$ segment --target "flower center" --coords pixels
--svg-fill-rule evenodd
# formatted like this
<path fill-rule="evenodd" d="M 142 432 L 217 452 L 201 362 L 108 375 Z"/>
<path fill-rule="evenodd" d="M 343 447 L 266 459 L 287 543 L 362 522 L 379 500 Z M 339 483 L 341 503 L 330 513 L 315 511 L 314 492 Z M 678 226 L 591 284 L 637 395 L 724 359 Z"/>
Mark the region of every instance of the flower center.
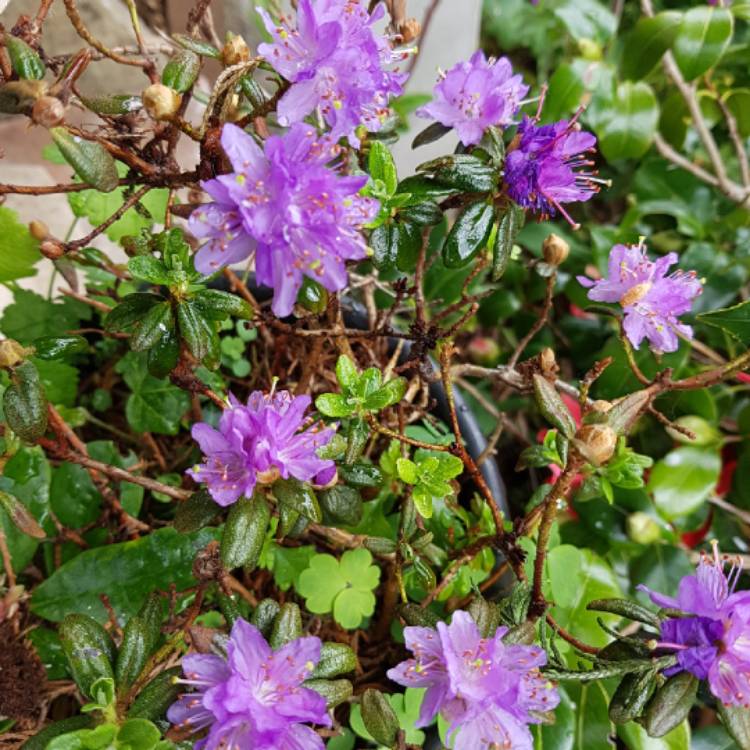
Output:
<path fill-rule="evenodd" d="M 633 305 L 642 300 L 649 292 L 652 286 L 651 282 L 642 282 L 634 286 L 622 295 L 620 302 L 621 306 L 625 307 Z"/>

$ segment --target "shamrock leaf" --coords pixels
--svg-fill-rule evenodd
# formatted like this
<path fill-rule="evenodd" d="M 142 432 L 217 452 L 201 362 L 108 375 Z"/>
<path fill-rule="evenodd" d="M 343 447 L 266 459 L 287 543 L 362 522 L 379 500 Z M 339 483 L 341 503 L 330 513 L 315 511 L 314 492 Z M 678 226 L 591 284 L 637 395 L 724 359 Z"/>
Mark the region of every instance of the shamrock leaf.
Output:
<path fill-rule="evenodd" d="M 318 554 L 313 557 L 307 569 L 300 574 L 297 586 L 298 592 L 305 597 L 307 607 L 312 613 L 321 614 L 332 612 L 336 621 L 343 627 L 350 629 L 359 627 L 363 619 L 373 613 L 376 601 L 373 591 L 378 585 L 380 574 L 379 568 L 372 564 L 372 555 L 365 549 L 361 548 L 348 551 L 343 554 L 340 561 L 328 554 Z"/>

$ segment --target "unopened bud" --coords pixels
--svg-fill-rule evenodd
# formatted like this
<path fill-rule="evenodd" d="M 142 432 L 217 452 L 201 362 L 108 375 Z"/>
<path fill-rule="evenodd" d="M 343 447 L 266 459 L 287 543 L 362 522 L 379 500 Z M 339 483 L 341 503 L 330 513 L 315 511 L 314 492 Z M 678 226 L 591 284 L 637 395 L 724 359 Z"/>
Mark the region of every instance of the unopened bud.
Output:
<path fill-rule="evenodd" d="M 629 538 L 634 542 L 645 545 L 654 543 L 661 538 L 661 530 L 658 523 L 652 517 L 645 513 L 639 511 L 629 515 L 626 520 L 626 527 Z"/>
<path fill-rule="evenodd" d="M 412 42 L 420 36 L 421 32 L 421 23 L 415 18 L 411 17 L 406 19 L 399 27 L 399 31 L 401 35 L 403 43 L 407 44 Z"/>
<path fill-rule="evenodd" d="M 60 241 L 52 239 L 46 239 L 40 243 L 40 252 L 46 257 L 51 260 L 57 260 L 65 254 L 65 246 Z"/>
<path fill-rule="evenodd" d="M 612 407 L 612 403 L 608 401 L 602 399 L 594 401 L 591 405 L 591 410 L 603 414 L 608 412 Z"/>
<path fill-rule="evenodd" d="M 222 62 L 228 67 L 247 61 L 250 56 L 250 49 L 242 36 L 229 32 L 221 53 Z"/>
<path fill-rule="evenodd" d="M 479 365 L 487 367 L 495 366 L 499 360 L 501 355 L 501 351 L 500 347 L 495 340 L 485 336 L 476 335 L 472 338 L 467 347 L 467 353 L 471 361 Z"/>
<path fill-rule="evenodd" d="M 33 104 L 31 115 L 33 122 L 44 127 L 49 128 L 58 126 L 64 121 L 66 109 L 64 105 L 58 98 L 51 96 L 42 96 Z"/>
<path fill-rule="evenodd" d="M 607 462 L 614 454 L 617 444 L 618 438 L 617 434 L 610 426 L 602 424 L 585 424 L 579 428 L 573 440 L 575 447 L 584 458 L 595 466 L 599 466 Z"/>
<path fill-rule="evenodd" d="M 542 372 L 545 376 L 549 374 L 554 374 L 558 369 L 554 352 L 550 347 L 546 347 L 539 353 L 539 362 Z"/>
<path fill-rule="evenodd" d="M 178 112 L 182 98 L 180 94 L 166 85 L 159 83 L 155 83 L 144 90 L 142 94 L 142 100 L 144 107 L 151 118 L 159 121 L 171 119 Z"/>
<path fill-rule="evenodd" d="M 543 255 L 545 262 L 552 266 L 559 266 L 567 259 L 570 251 L 570 246 L 564 239 L 553 233 L 546 238 L 543 243 Z"/>
<path fill-rule="evenodd" d="M 13 367 L 21 362 L 30 351 L 13 339 L 4 339 L 0 341 L 0 367 L 7 368 Z"/>
<path fill-rule="evenodd" d="M 32 220 L 29 224 L 29 230 L 32 237 L 40 242 L 48 238 L 50 234 L 48 226 L 43 222 L 39 220 Z"/>

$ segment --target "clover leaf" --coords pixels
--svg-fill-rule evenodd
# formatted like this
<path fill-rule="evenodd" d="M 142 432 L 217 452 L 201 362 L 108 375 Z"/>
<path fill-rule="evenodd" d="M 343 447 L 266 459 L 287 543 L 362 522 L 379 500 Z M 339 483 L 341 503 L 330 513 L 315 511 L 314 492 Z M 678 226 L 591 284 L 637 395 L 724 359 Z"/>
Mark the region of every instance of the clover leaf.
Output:
<path fill-rule="evenodd" d="M 463 462 L 457 457 L 447 453 L 441 453 L 419 450 L 415 454 L 413 461 L 407 458 L 399 458 L 396 462 L 397 473 L 401 481 L 414 486 L 412 495 L 416 508 L 422 516 L 428 518 L 432 516 L 433 510 L 433 501 L 443 498 L 453 493 L 453 489 L 449 482 L 463 471 Z"/>
<path fill-rule="evenodd" d="M 372 555 L 365 549 L 356 549 L 345 552 L 339 560 L 328 554 L 317 554 L 312 558 L 308 567 L 300 574 L 297 585 L 297 590 L 306 600 L 306 606 L 312 613 L 323 614 L 332 612 L 335 620 L 344 628 L 353 629 L 359 627 L 363 619 L 372 615 L 375 607 L 375 597 L 372 591 L 377 587 L 380 576 L 380 569 L 372 563 Z"/>

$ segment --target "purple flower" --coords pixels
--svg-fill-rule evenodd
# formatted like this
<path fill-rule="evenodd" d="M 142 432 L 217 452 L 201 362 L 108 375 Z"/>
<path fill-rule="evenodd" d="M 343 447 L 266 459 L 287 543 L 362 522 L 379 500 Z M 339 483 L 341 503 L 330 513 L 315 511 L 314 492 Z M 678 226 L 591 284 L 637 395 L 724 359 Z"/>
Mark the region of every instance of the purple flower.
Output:
<path fill-rule="evenodd" d="M 198 272 L 208 275 L 229 264 L 242 260 L 255 251 L 256 278 L 259 282 L 274 289 L 273 312 L 279 316 L 290 315 L 305 274 L 331 291 L 338 291 L 347 284 L 346 260 L 365 258 L 367 245 L 359 230 L 378 213 L 378 201 L 357 195 L 368 177 L 341 175 L 327 165 L 340 151 L 329 139 L 320 138 L 313 127 L 303 124 L 294 125 L 284 136 L 270 136 L 262 150 L 250 136 L 235 125 L 225 124 L 220 141 L 235 171 L 201 183 L 216 202 L 198 208 L 191 214 L 189 226 L 194 235 L 208 240 L 194 257 Z"/>
<path fill-rule="evenodd" d="M 278 26 L 264 9 L 257 8 L 274 43 L 259 45 L 258 52 L 293 85 L 279 101 L 278 118 L 282 125 L 301 122 L 317 108 L 331 129 L 334 140 L 347 136 L 352 146 L 360 145 L 354 131 L 363 123 L 370 132 L 379 130 L 388 108 L 389 97 L 401 95 L 407 75 L 388 70 L 386 66 L 406 56 L 393 51 L 386 37 L 375 32 L 374 27 L 384 16 L 383 4 L 378 5 L 371 16 L 367 10 L 367 3 L 358 0 L 299 0 L 296 27 L 284 19 Z"/>
<path fill-rule="evenodd" d="M 659 648 L 673 651 L 677 654 L 678 664 L 666 672 L 671 675 L 684 669 L 700 679 L 707 679 L 712 693 L 725 704 L 750 707 L 750 591 L 734 592 L 742 567 L 741 559 L 731 561 L 726 555 L 721 556 L 715 543 L 713 556 L 702 553 L 695 575 L 686 576 L 681 580 L 676 598 L 668 597 L 641 585 L 638 589 L 648 593 L 653 602 L 662 608 L 679 611 L 688 616 L 669 618 L 663 623 Z M 730 561 L 729 573 L 725 573 L 724 567 Z"/>
<path fill-rule="evenodd" d="M 599 189 L 595 172 L 585 170 L 594 164 L 585 157 L 585 153 L 595 151 L 596 139 L 592 134 L 580 130 L 574 118 L 569 121 L 563 120 L 550 125 L 537 126 L 529 117 L 524 117 L 514 141 L 517 145 L 507 154 L 505 165 L 505 181 L 508 195 L 521 206 L 538 214 L 543 218 L 554 216 L 558 211 L 574 227 L 578 226 L 567 213 L 562 204 L 589 200 Z"/>
<path fill-rule="evenodd" d="M 489 750 L 494 747 L 511 747 L 518 750 L 531 750 L 534 742 L 527 724 L 540 722 L 537 713 L 553 710 L 559 702 L 558 690 L 538 670 L 547 662 L 543 649 L 532 646 L 504 644 L 502 640 L 508 629 L 504 627 L 498 628 L 493 638 L 482 638 L 476 624 L 467 612 L 456 611 L 449 626 L 439 622 L 436 629 L 410 626 L 404 629 L 405 642 L 415 656 L 388 671 L 389 678 L 403 686 L 427 688 L 423 701 L 417 726 L 427 726 L 440 712 L 450 725 L 448 736 L 453 750 Z"/>
<path fill-rule="evenodd" d="M 510 61 L 504 57 L 489 63 L 481 49 L 475 53 L 468 62 L 460 62 L 448 71 L 434 89 L 434 100 L 418 110 L 417 116 L 436 120 L 448 127 L 455 128 L 461 142 L 466 146 L 478 144 L 485 130 L 491 125 L 506 126 L 511 124 L 523 98 L 530 88 L 523 84 L 522 75 L 513 75 Z"/>
<path fill-rule="evenodd" d="M 184 694 L 167 710 L 170 723 L 196 731 L 209 728 L 207 736 L 195 743 L 196 750 L 209 750 L 251 748 L 255 750 L 321 750 L 325 747 L 319 736 L 306 723 L 332 725 L 325 700 L 320 694 L 302 686 L 320 659 L 321 640 L 316 637 L 300 637 L 273 652 L 260 632 L 251 624 L 239 618 L 233 626 L 226 648 L 226 657 L 210 654 L 189 654 L 181 660 L 185 677 L 182 683 L 194 687 L 196 691 Z"/>
<path fill-rule="evenodd" d="M 280 477 L 287 478 L 291 476 L 302 481 L 316 480 L 325 485 L 332 478 L 335 467 L 334 461 L 318 458 L 316 451 L 330 441 L 335 431 L 330 428 L 322 429 L 317 426 L 305 426 L 304 414 L 311 401 L 309 396 L 293 396 L 287 391 L 266 395 L 256 390 L 249 397 L 245 407 L 230 395 L 230 407 L 223 412 L 217 430 L 205 423 L 198 423 L 193 426 L 191 433 L 205 455 L 204 462 L 195 466 L 187 472 L 195 480 L 206 484 L 213 499 L 222 506 L 230 505 L 243 496 L 251 496 L 257 482 L 270 483 Z"/>
<path fill-rule="evenodd" d="M 667 276 L 667 270 L 679 259 L 675 253 L 670 253 L 653 262 L 648 259 L 645 247 L 617 245 L 611 249 L 608 266 L 608 278 L 595 281 L 579 276 L 579 282 L 590 289 L 588 296 L 590 300 L 620 304 L 624 312 L 624 332 L 636 349 L 646 337 L 654 348 L 663 352 L 674 352 L 679 346 L 678 334 L 688 338 L 692 338 L 692 328 L 678 320 L 679 315 L 689 312 L 693 301 L 702 291 L 702 285 L 694 272 L 677 271 Z"/>

